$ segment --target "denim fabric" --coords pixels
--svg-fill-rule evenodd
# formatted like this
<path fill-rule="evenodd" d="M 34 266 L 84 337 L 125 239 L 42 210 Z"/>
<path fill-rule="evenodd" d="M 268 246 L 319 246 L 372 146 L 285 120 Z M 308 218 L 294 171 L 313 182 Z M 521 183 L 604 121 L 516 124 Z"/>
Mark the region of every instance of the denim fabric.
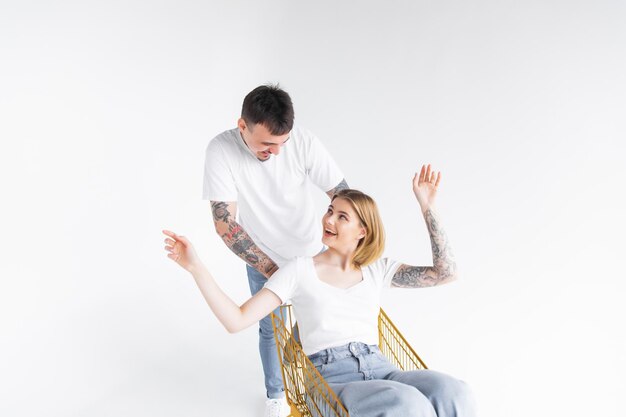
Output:
<path fill-rule="evenodd" d="M 442 373 L 430 370 L 401 371 L 388 361 L 377 346 L 354 342 L 346 345 L 321 351 L 309 356 L 309 358 L 339 398 L 352 417 L 476 417 L 473 396 L 465 383 Z"/>
<path fill-rule="evenodd" d="M 267 398 L 281 398 L 285 396 L 281 370 L 274 335 L 270 314 L 259 322 L 259 348 L 264 374 Z M 267 280 L 262 274 L 253 268 L 247 265 L 247 273 L 251 294 L 254 295 L 262 289 Z M 280 316 L 280 308 L 276 308 L 273 313 Z"/>

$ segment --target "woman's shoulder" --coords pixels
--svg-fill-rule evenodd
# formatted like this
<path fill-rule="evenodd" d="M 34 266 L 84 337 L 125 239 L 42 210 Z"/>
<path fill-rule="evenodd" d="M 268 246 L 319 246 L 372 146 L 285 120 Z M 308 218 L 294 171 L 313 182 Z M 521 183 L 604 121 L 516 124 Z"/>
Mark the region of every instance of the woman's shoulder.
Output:
<path fill-rule="evenodd" d="M 281 269 L 293 271 L 299 271 L 305 268 L 309 265 L 313 265 L 313 257 L 309 256 L 298 256 L 293 258 L 283 265 L 279 270 Z"/>
<path fill-rule="evenodd" d="M 367 269 L 373 276 L 378 278 L 385 279 L 390 273 L 393 274 L 401 264 L 401 263 L 393 259 L 386 257 L 381 257 L 364 267 L 363 269 Z"/>
<path fill-rule="evenodd" d="M 309 256 L 297 256 L 293 258 L 287 263 L 296 264 L 300 264 L 309 263 L 313 262 L 314 258 L 315 257 Z"/>
<path fill-rule="evenodd" d="M 383 268 L 390 262 L 389 258 L 385 257 L 380 257 L 375 260 L 367 265 L 362 267 L 362 269 L 367 268 L 371 270 L 377 270 Z"/>

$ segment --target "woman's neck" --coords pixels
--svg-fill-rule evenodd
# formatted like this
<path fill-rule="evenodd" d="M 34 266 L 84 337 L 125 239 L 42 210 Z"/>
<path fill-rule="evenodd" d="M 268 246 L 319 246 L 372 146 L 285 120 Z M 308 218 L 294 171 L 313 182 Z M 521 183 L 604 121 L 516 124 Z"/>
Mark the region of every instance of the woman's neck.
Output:
<path fill-rule="evenodd" d="M 352 262 L 353 256 L 355 252 L 354 250 L 343 252 L 331 247 L 321 254 L 315 257 L 324 263 L 335 266 L 339 268 L 343 271 L 348 271 L 358 269 L 353 267 Z"/>

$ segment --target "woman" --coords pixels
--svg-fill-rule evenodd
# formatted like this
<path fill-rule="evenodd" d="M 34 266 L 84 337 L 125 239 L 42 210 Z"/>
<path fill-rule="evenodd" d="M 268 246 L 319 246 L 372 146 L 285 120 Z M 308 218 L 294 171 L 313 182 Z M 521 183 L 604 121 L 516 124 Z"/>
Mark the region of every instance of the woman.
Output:
<path fill-rule="evenodd" d="M 361 416 L 475 417 L 473 401 L 466 384 L 444 374 L 430 370 L 401 371 L 387 360 L 376 345 L 378 341 L 377 323 L 381 290 L 385 287 L 419 288 L 442 284 L 456 279 L 456 266 L 446 237 L 434 211 L 434 203 L 441 176 L 427 165 L 413 178 L 413 190 L 421 209 L 430 234 L 434 266 L 411 266 L 381 257 L 384 249 L 384 231 L 376 205 L 370 197 L 356 190 L 342 190 L 335 195 L 323 219 L 323 242 L 329 249 L 313 257 L 298 257 L 276 272 L 268 281 L 263 289 L 240 307 L 221 291 L 187 239 L 165 230 L 168 256 L 191 273 L 211 309 L 229 332 L 236 332 L 254 324 L 284 302 L 290 299 L 298 319 L 301 341 L 304 351 L 340 399 L 351 415 Z"/>

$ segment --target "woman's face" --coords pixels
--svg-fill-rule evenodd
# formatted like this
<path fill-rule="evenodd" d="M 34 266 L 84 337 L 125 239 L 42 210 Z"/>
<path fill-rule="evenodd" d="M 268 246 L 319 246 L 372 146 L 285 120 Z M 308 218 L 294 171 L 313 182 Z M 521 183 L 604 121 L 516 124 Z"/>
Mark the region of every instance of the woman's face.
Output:
<path fill-rule="evenodd" d="M 353 208 L 350 202 L 340 197 L 336 197 L 330 204 L 326 213 L 322 218 L 323 232 L 322 242 L 328 247 L 337 249 L 342 251 L 356 249 L 359 240 L 364 237 L 366 232 L 356 212 Z"/>

